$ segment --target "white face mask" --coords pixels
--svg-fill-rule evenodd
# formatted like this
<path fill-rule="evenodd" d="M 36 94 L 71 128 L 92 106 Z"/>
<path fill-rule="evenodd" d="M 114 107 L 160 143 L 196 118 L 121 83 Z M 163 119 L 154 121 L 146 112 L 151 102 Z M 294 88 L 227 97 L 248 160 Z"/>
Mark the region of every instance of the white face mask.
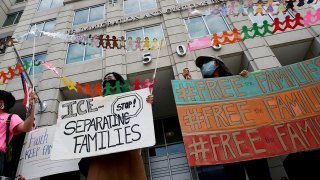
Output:
<path fill-rule="evenodd" d="M 213 74 L 218 67 L 217 63 L 214 61 L 210 61 L 202 65 L 201 70 L 201 72 L 204 78 L 208 78 L 213 76 Z"/>

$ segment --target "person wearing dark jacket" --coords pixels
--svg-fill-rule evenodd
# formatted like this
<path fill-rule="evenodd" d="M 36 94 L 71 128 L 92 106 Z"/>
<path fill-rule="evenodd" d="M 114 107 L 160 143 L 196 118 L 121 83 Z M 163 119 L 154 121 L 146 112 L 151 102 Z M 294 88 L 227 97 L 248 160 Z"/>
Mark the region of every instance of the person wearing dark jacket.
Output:
<path fill-rule="evenodd" d="M 79 167 L 80 171 L 83 175 L 87 177 L 87 180 L 130 180 L 134 179 L 141 180 L 145 180 L 147 179 L 144 167 L 144 164 L 141 156 L 141 152 L 138 148 L 137 150 L 133 150 L 129 151 L 116 153 L 105 155 L 86 158 L 81 159 L 79 163 Z M 121 75 L 114 72 L 112 72 L 105 75 L 103 82 L 103 86 L 104 88 L 108 82 L 113 88 L 118 80 L 122 86 L 125 82 Z M 149 95 L 146 100 L 148 103 L 153 104 L 153 95 Z M 115 93 L 115 89 L 110 89 L 111 93 Z M 122 93 L 127 90 L 121 88 Z M 105 94 L 105 89 L 102 93 Z"/>
<path fill-rule="evenodd" d="M 217 167 L 220 166 L 220 167 L 215 169 L 224 169 L 224 171 L 219 171 L 223 175 L 219 175 L 219 177 L 223 177 L 223 179 L 232 180 L 246 180 L 245 168 L 250 180 L 271 180 L 267 159 L 256 159 L 258 160 L 253 160 L 234 163 L 230 163 L 222 165 L 213 165 Z M 213 78 L 224 77 L 233 75 L 228 68 L 223 62 L 220 58 L 212 56 L 199 56 L 195 62 L 197 67 L 200 68 L 203 78 Z M 240 74 L 241 76 L 246 77 L 248 76 L 248 71 L 244 70 Z M 201 176 L 200 178 L 199 180 L 201 180 Z M 211 166 L 206 166 L 209 167 Z"/>

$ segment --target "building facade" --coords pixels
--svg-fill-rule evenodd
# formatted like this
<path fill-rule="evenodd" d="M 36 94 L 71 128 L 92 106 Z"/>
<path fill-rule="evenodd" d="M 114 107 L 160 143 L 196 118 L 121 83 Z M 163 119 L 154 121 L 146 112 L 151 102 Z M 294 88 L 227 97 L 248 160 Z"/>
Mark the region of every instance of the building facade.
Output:
<path fill-rule="evenodd" d="M 194 180 L 210 178 L 212 172 L 218 172 L 220 168 L 198 167 L 189 168 L 184 148 L 171 86 L 171 79 L 184 79 L 182 73 L 184 68 L 189 67 L 193 80 L 202 78 L 201 72 L 195 65 L 194 61 L 198 56 L 205 55 L 219 56 L 229 68 L 234 75 L 245 69 L 252 71 L 288 65 L 312 58 L 320 55 L 320 23 L 306 27 L 301 27 L 283 32 L 230 44 L 224 44 L 219 51 L 209 47 L 189 52 L 182 56 L 177 53 L 177 48 L 180 44 L 187 48 L 187 40 L 197 38 L 235 28 L 240 29 L 245 25 L 251 27 L 254 22 L 260 24 L 265 20 L 271 23 L 277 17 L 283 20 L 285 15 L 280 14 L 276 15 L 270 14 L 254 16 L 223 16 L 205 15 L 196 11 L 204 12 L 213 7 L 219 1 L 190 0 L 66 0 L 0 0 L 0 40 L 4 41 L 4 37 L 11 36 L 17 37 L 32 31 L 36 28 L 40 31 L 59 32 L 75 31 L 84 34 L 108 34 L 119 37 L 143 38 L 148 37 L 160 39 L 165 38 L 165 45 L 160 51 L 157 59 L 158 51 L 148 49 L 136 51 L 128 49 L 109 49 L 95 48 L 85 45 L 66 43 L 63 39 L 53 38 L 40 34 L 36 39 L 35 53 L 38 60 L 44 60 L 54 65 L 60 73 L 76 82 L 94 84 L 101 81 L 107 72 L 117 72 L 132 82 L 137 78 L 141 80 L 152 77 L 156 64 L 158 68 L 154 90 L 155 101 L 153 111 L 157 143 L 154 147 L 144 149 L 142 154 L 144 158 L 146 172 L 149 179 L 158 180 L 170 179 L 175 180 L 190 179 Z M 46 102 L 48 108 L 43 112 L 38 112 L 36 116 L 36 125 L 40 127 L 56 124 L 59 102 L 89 97 L 69 90 L 60 78 L 47 69 L 37 66 L 33 76 L 30 68 L 28 73 L 35 78 L 35 86 L 41 100 Z M 23 98 L 23 92 L 20 78 L 14 78 L 7 83 L 0 86 L 1 89 L 12 92 L 18 101 L 13 111 L 23 117 L 25 112 L 24 107 L 19 103 Z M 30 61 L 33 53 L 33 35 L 28 35 L 20 42 L 15 45 L 23 61 Z M 273 180 L 278 180 L 287 176 L 282 164 L 284 157 L 267 158 Z M 4 70 L 8 67 L 16 64 L 16 56 L 11 47 L 0 47 L 0 69 Z M 306 4 L 303 8 L 296 9 L 303 15 L 309 9 L 316 9 L 320 7 L 320 1 L 316 4 Z M 151 56 L 151 62 L 147 64 L 143 63 L 143 59 Z M 294 17 L 295 13 L 290 11 L 286 14 Z M 274 9 L 278 7 L 275 1 Z"/>

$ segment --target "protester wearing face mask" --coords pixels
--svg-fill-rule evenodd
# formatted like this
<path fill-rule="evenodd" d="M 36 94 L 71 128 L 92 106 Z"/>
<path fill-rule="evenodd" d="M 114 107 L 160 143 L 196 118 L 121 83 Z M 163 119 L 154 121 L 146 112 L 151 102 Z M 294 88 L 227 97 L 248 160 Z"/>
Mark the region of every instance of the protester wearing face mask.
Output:
<path fill-rule="evenodd" d="M 79 168 L 81 173 L 87 177 L 87 180 L 131 180 L 135 179 L 140 180 L 146 180 L 147 178 L 145 172 L 144 165 L 141 154 L 141 150 L 132 150 L 130 151 L 122 152 L 105 155 L 93 157 L 85 158 L 81 159 L 79 163 Z M 105 75 L 103 81 L 103 88 L 109 83 L 111 87 L 115 86 L 118 80 L 122 86 L 125 82 L 121 75 L 114 72 L 112 72 Z M 153 104 L 153 95 L 149 95 L 146 100 L 148 103 Z M 112 88 L 110 90 L 112 94 L 116 91 Z M 123 92 L 127 91 L 121 87 L 121 91 Z M 105 90 L 103 90 L 103 94 L 105 94 Z"/>
<path fill-rule="evenodd" d="M 221 171 L 216 171 L 219 175 L 225 179 L 230 180 L 246 180 L 246 176 L 245 169 L 250 180 L 271 180 L 267 159 L 260 159 L 256 160 L 253 160 L 226 164 L 222 165 L 215 165 Z M 220 58 L 211 56 L 199 56 L 195 62 L 197 67 L 200 68 L 203 78 L 216 78 L 228 76 L 232 76 L 233 75 L 222 61 Z M 245 69 L 239 74 L 244 77 L 247 77 L 249 73 Z"/>

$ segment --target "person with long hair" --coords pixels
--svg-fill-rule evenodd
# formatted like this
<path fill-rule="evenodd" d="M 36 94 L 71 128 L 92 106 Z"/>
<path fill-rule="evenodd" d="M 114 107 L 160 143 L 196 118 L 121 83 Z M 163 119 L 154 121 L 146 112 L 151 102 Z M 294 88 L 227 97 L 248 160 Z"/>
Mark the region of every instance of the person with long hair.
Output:
<path fill-rule="evenodd" d="M 7 148 L 6 143 L 6 139 L 8 135 L 8 137 L 7 141 L 10 142 L 14 135 L 16 135 L 23 132 L 28 132 L 32 130 L 33 128 L 34 123 L 35 119 L 34 113 L 35 105 L 35 101 L 37 98 L 32 92 L 31 95 L 30 104 L 30 109 L 27 116 L 26 120 L 24 122 L 18 115 L 14 114 L 10 114 L 9 111 L 15 104 L 16 100 L 14 96 L 9 92 L 2 90 L 0 90 L 0 176 L 4 176 L 5 162 Z M 9 131 L 7 133 L 7 129 L 8 127 Z M 9 123 L 7 127 L 7 122 Z"/>
<path fill-rule="evenodd" d="M 130 180 L 134 179 L 141 180 L 145 180 L 147 179 L 141 154 L 141 150 L 137 149 L 138 150 L 133 150 L 105 155 L 86 158 L 81 159 L 79 163 L 79 168 L 81 173 L 87 177 L 87 180 Z M 103 88 L 109 83 L 111 87 L 115 87 L 117 80 L 123 86 L 125 82 L 123 78 L 120 74 L 113 72 L 108 73 L 104 76 L 103 83 Z M 148 103 L 153 104 L 153 95 L 149 95 L 146 100 Z M 121 87 L 121 91 L 123 92 L 126 90 Z M 111 89 L 112 94 L 116 89 Z M 103 90 L 103 94 L 105 94 L 105 90 Z"/>

